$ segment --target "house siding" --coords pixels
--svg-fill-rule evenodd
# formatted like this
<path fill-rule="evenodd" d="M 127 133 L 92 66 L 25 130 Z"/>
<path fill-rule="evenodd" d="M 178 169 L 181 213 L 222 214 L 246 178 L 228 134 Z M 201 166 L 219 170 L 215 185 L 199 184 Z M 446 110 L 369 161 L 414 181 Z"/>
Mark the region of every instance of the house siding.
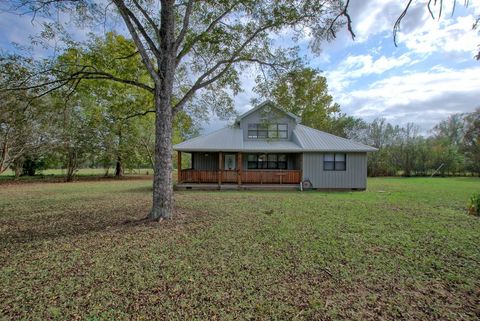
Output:
<path fill-rule="evenodd" d="M 261 139 L 248 139 L 248 124 L 261 123 L 268 123 L 275 124 L 275 123 L 288 125 L 288 138 L 282 140 L 292 140 L 293 131 L 296 125 L 296 121 L 291 117 L 287 115 L 278 112 L 272 108 L 272 110 L 268 115 L 259 110 L 247 116 L 240 121 L 240 127 L 243 132 L 243 137 L 244 141 L 251 140 L 263 140 Z"/>
<path fill-rule="evenodd" d="M 323 171 L 323 161 L 324 153 L 311 152 L 313 153 L 303 153 L 303 180 L 310 180 L 314 188 L 339 189 L 365 189 L 367 184 L 367 153 L 346 153 L 346 171 Z"/>
<path fill-rule="evenodd" d="M 219 166 L 218 167 L 219 161 L 219 157 L 218 153 L 214 153 L 212 152 L 208 153 L 202 152 L 204 153 L 197 152 L 193 154 L 193 169 L 200 170 L 218 170 Z"/>

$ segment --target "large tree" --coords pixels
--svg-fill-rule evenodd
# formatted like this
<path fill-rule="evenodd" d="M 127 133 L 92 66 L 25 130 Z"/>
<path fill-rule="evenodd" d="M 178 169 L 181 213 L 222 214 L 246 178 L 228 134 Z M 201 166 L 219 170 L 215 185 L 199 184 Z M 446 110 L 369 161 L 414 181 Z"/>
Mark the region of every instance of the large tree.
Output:
<path fill-rule="evenodd" d="M 139 55 L 149 76 L 148 81 L 134 74 L 127 78 L 119 75 L 116 69 L 102 70 L 95 65 L 71 64 L 48 69 L 56 75 L 43 80 L 42 85 L 48 85 L 45 92 L 64 86 L 74 89 L 82 79 L 101 79 L 125 83 L 145 90 L 153 95 L 153 105 L 149 111 L 156 113 L 155 160 L 152 209 L 148 217 L 155 220 L 172 217 L 173 201 L 172 164 L 172 144 L 173 122 L 176 115 L 190 106 L 195 109 L 195 98 L 208 101 L 214 108 L 226 104 L 231 106 L 230 93 L 240 90 L 239 71 L 251 63 L 280 71 L 288 66 L 295 48 L 278 50 L 273 49 L 269 35 L 288 29 L 299 35 L 311 29 L 315 42 L 333 36 L 341 24 L 346 22 L 350 30 L 350 18 L 347 12 L 348 2 L 333 0 L 309 0 L 305 1 L 269 0 L 178 1 L 170 0 L 153 1 L 131 0 L 113 0 L 106 3 L 89 0 L 20 0 L 20 10 L 29 9 L 37 15 L 51 16 L 63 12 L 69 12 L 71 17 L 76 16 L 81 17 L 82 23 L 101 23 L 106 28 L 108 24 L 105 15 L 116 14 L 121 18 L 136 47 L 134 51 L 127 53 L 124 57 Z M 32 78 L 16 86 L 28 88 L 37 86 L 38 79 Z M 50 31 L 53 25 L 47 25 Z"/>
<path fill-rule="evenodd" d="M 343 137 L 359 139 L 357 132 L 365 128 L 366 124 L 361 119 L 349 116 L 341 112 L 340 105 L 334 102 L 332 97 L 328 92 L 327 79 L 318 70 L 307 67 L 300 67 L 280 75 L 275 73 L 270 77 L 259 77 L 259 81 L 255 89 L 262 99 L 270 99 L 278 106 L 284 110 L 300 116 L 301 120 L 304 125 L 331 133 Z M 254 99 L 253 102 L 257 103 L 259 99 Z"/>
<path fill-rule="evenodd" d="M 268 98 L 275 102 L 281 108 L 301 117 L 302 123 L 307 126 L 320 129 L 326 129 L 327 123 L 331 121 L 335 114 L 340 112 L 340 106 L 333 102 L 333 98 L 328 92 L 327 79 L 317 70 L 310 68 L 299 68 L 260 83 L 255 90 L 264 98 Z"/>

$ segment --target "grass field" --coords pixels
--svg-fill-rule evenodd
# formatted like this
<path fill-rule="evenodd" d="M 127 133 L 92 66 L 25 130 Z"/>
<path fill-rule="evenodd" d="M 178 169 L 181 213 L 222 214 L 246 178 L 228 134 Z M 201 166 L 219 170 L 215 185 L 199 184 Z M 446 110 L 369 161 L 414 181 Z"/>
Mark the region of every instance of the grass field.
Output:
<path fill-rule="evenodd" d="M 38 170 L 36 176 L 32 177 L 25 176 L 21 176 L 20 179 L 25 180 L 40 180 L 44 178 L 44 176 L 59 176 L 57 177 L 65 176 L 66 170 L 64 169 L 48 169 L 44 170 Z M 91 176 L 101 176 L 105 174 L 105 169 L 101 168 L 81 168 L 76 172 L 76 176 L 82 177 Z M 126 175 L 149 175 L 153 174 L 153 169 L 126 169 L 125 172 Z M 0 179 L 10 179 L 14 176 L 14 172 L 10 169 L 8 169 L 0 174 Z M 113 168 L 109 168 L 109 175 L 114 175 L 115 169 Z"/>
<path fill-rule="evenodd" d="M 466 214 L 466 203 L 472 192 L 480 192 L 480 178 L 383 178 L 369 180 L 369 189 L 365 192 L 177 192 L 175 219 L 157 224 L 147 224 L 139 220 L 148 212 L 151 192 L 149 180 L 108 181 L 95 182 L 2 184 L 0 190 L 0 319 L 72 319 L 103 320 L 107 319 L 222 320 L 478 320 L 480 316 L 480 219 Z"/>

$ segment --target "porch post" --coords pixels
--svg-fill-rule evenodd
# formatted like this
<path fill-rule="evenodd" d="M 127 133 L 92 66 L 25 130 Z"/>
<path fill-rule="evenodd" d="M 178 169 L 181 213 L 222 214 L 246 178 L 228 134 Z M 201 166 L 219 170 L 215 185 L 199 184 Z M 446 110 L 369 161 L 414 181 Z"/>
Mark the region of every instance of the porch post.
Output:
<path fill-rule="evenodd" d="M 243 153 L 239 152 L 237 154 L 237 163 L 238 169 L 237 182 L 240 186 L 242 183 L 243 167 L 242 154 Z"/>
<path fill-rule="evenodd" d="M 182 161 L 182 155 L 181 151 L 177 151 L 177 184 L 181 183 L 181 179 Z"/>
<path fill-rule="evenodd" d="M 300 184 L 303 180 L 303 158 L 304 154 L 302 152 L 300 155 L 300 163 L 299 161 L 300 165 Z"/>
<path fill-rule="evenodd" d="M 223 166 L 223 153 L 221 152 L 219 152 L 219 166 L 218 179 L 218 183 L 220 186 L 222 182 Z"/>

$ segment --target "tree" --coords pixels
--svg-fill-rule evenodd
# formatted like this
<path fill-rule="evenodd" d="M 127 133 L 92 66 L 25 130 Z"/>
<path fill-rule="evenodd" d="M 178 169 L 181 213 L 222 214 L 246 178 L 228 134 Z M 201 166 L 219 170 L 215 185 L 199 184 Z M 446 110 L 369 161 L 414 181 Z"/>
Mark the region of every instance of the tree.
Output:
<path fill-rule="evenodd" d="M 332 96 L 328 94 L 327 80 L 317 70 L 310 68 L 299 68 L 259 84 L 255 90 L 264 98 L 270 99 L 278 106 L 284 110 L 292 113 L 301 117 L 302 123 L 307 126 L 325 130 L 335 114 L 340 112 L 340 106 L 333 102 Z"/>
<path fill-rule="evenodd" d="M 480 175 L 480 106 L 472 113 L 468 114 L 465 118 L 465 132 L 463 145 L 462 149 L 466 156 L 469 170 Z"/>
<path fill-rule="evenodd" d="M 125 56 L 138 54 L 149 76 L 148 80 L 141 79 L 135 75 L 125 79 L 118 75 L 115 70 L 106 71 L 91 65 L 70 65 L 65 68 L 58 67 L 50 69 L 57 77 L 49 77 L 41 85 L 48 85 L 47 92 L 62 86 L 68 86 L 73 89 L 84 79 L 100 79 L 114 81 L 138 87 L 153 95 L 153 107 L 148 111 L 155 112 L 155 159 L 152 209 L 148 217 L 155 220 L 171 217 L 173 205 L 172 170 L 172 138 L 174 117 L 183 110 L 188 110 L 189 105 L 194 106 L 192 99 L 197 98 L 208 99 L 215 108 L 229 101 L 228 94 L 240 91 L 238 71 L 251 63 L 278 70 L 288 67 L 295 50 L 273 50 L 268 35 L 289 28 L 299 35 L 307 29 L 313 30 L 314 41 L 331 38 L 345 20 L 351 32 L 351 22 L 347 10 L 348 2 L 330 0 L 288 1 L 255 0 L 187 1 L 161 0 L 161 2 L 112 0 L 116 13 L 121 17 L 136 47 L 136 51 L 130 52 Z M 37 14 L 50 14 L 69 11 L 93 21 L 105 21 L 102 13 L 114 11 L 101 7 L 101 3 L 91 0 L 64 1 L 58 0 L 20 0 L 20 9 L 28 8 Z M 38 86 L 32 79 L 19 88 Z M 199 97 L 199 90 L 204 93 Z"/>
<path fill-rule="evenodd" d="M 302 124 L 340 136 L 351 138 L 358 138 L 355 132 L 361 130 L 365 127 L 365 123 L 360 119 L 341 113 L 339 104 L 333 102 L 333 98 L 328 92 L 327 79 L 317 70 L 306 67 L 298 67 L 293 70 L 284 74 L 273 74 L 272 77 L 265 79 L 259 78 L 259 84 L 254 88 L 262 99 L 270 99 L 278 106 L 284 110 L 292 113 L 301 117 Z M 252 103 L 258 103 L 259 99 L 254 99 Z"/>
<path fill-rule="evenodd" d="M 51 121 L 48 113 L 46 109 L 46 104 L 44 99 L 31 101 L 34 93 L 26 90 L 15 92 L 0 92 L 0 174 L 9 168 L 14 168 L 16 176 L 20 175 L 23 166 L 23 162 L 27 159 L 27 154 L 31 160 L 42 149 L 48 148 L 51 142 Z M 18 56 L 2 56 L 0 59 L 0 86 L 12 80 L 17 80 L 29 75 L 28 69 L 23 68 Z M 25 106 L 30 102 L 30 106 L 27 110 Z"/>

